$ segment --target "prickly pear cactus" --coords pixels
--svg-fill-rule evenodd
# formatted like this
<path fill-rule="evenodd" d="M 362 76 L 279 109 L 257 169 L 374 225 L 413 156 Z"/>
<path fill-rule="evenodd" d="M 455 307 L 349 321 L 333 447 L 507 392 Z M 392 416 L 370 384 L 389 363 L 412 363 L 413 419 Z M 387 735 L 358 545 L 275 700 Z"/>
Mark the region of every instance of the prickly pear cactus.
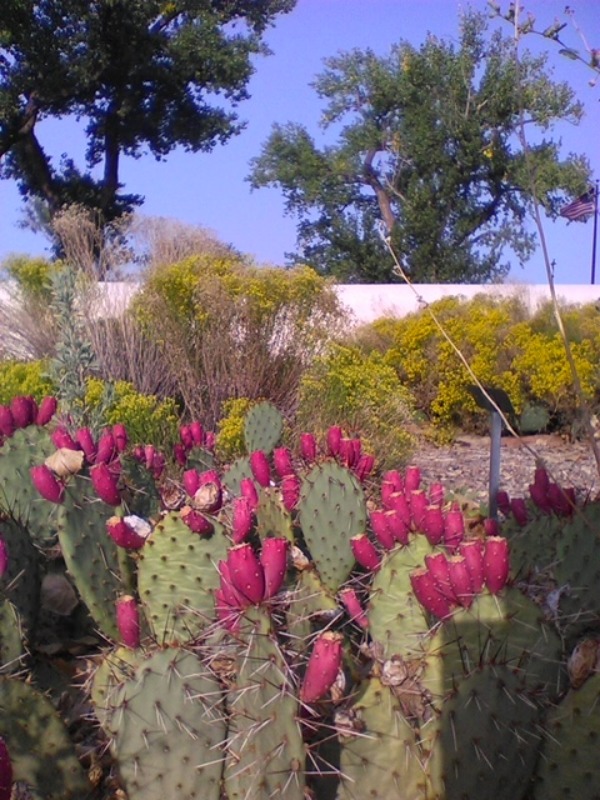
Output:
<path fill-rule="evenodd" d="M 0 674 L 6 674 L 17 673 L 22 669 L 26 654 L 24 643 L 25 635 L 22 629 L 20 616 L 15 606 L 5 597 L 0 597 Z"/>
<path fill-rule="evenodd" d="M 214 619 L 213 591 L 219 587 L 219 574 L 216 567 L 219 561 L 226 558 L 228 542 L 222 525 L 214 520 L 214 533 L 207 537 L 192 532 L 185 525 L 177 512 L 165 516 L 157 525 L 141 551 L 138 567 L 138 589 L 153 636 L 159 643 L 182 643 L 195 639 Z"/>
<path fill-rule="evenodd" d="M 274 490 L 261 488 L 259 492 L 259 503 L 256 509 L 257 531 L 261 538 L 272 536 L 285 538 L 294 543 L 292 520 L 290 513 L 286 511 L 277 492 Z"/>
<path fill-rule="evenodd" d="M 366 527 L 366 499 L 360 483 L 349 470 L 332 461 L 315 466 L 303 479 L 300 500 L 298 504 L 298 516 L 305 542 L 323 583 L 328 590 L 336 592 L 348 577 L 355 563 L 350 541 L 352 537 L 364 532 Z"/>
<path fill-rule="evenodd" d="M 5 543 L 8 554 L 8 564 L 6 573 L 0 580 L 0 594 L 4 593 L 15 607 L 20 620 L 20 625 L 24 637 L 28 638 L 34 629 L 39 608 L 40 588 L 40 555 L 37 549 L 33 544 L 26 529 L 11 519 L 7 519 L 0 522 L 0 535 Z"/>
<path fill-rule="evenodd" d="M 223 484 L 232 496 L 236 496 L 241 493 L 240 486 L 241 481 L 245 478 L 253 479 L 253 476 L 248 457 L 240 457 L 233 462 L 227 471 L 223 474 Z"/>
<path fill-rule="evenodd" d="M 288 800 L 304 800 L 304 746 L 298 722 L 299 706 L 286 662 L 276 641 L 269 616 L 262 609 L 249 609 L 243 622 L 240 637 L 240 650 L 236 663 L 236 683 L 229 691 L 227 701 L 230 718 L 225 784 L 228 800 L 261 800 L 268 797 L 284 797 Z"/>
<path fill-rule="evenodd" d="M 244 436 L 247 453 L 259 450 L 264 451 L 268 456 L 280 441 L 283 430 L 283 419 L 281 414 L 275 406 L 268 402 L 262 402 L 253 406 L 246 415 L 244 426 Z"/>

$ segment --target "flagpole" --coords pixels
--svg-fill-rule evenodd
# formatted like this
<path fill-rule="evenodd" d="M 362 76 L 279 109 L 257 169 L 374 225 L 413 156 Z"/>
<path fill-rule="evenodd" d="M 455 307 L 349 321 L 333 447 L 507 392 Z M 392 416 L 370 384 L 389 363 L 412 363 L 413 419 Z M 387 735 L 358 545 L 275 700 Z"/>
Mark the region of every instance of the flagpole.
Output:
<path fill-rule="evenodd" d="M 595 283 L 596 251 L 597 241 L 598 215 L 598 201 L 599 185 L 600 181 L 596 178 L 594 209 L 593 243 L 592 253 L 591 276 L 591 284 L 594 285 Z"/>

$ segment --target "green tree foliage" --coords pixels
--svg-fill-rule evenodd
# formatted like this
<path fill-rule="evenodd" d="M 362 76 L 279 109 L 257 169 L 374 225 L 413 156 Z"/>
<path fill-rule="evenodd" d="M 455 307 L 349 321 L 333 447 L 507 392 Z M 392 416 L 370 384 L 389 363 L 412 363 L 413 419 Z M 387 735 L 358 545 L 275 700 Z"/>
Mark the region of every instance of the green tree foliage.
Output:
<path fill-rule="evenodd" d="M 572 155 L 561 161 L 558 143 L 546 136 L 558 120 L 579 121 L 583 110 L 568 85 L 551 81 L 545 58 L 523 53 L 517 63 L 513 42 L 499 31 L 489 32 L 486 17 L 470 12 L 463 16 L 459 46 L 430 35 L 419 49 L 402 41 L 384 58 L 370 51 L 355 50 L 326 60 L 326 68 L 313 85 L 326 104 L 322 120 L 323 128 L 335 127 L 338 143 L 320 148 L 305 128 L 295 124 L 277 125 L 254 162 L 250 180 L 254 187 L 278 185 L 284 193 L 287 212 L 299 218 L 298 239 L 302 258 L 320 271 L 352 282 L 385 282 L 397 280 L 391 259 L 378 230 L 382 223 L 408 276 L 415 282 L 482 282 L 502 279 L 509 269 L 502 256 L 505 248 L 512 248 L 522 264 L 532 253 L 536 242 L 525 226 L 531 202 L 523 155 L 516 133 L 522 120 L 536 135 L 529 134 L 541 201 L 548 215 L 555 216 L 564 198 L 584 190 L 590 169 L 585 158 Z"/>
<path fill-rule="evenodd" d="M 197 0 L 101 0 L 91 3 L 86 0 L 4 0 L 0 22 L 0 156 L 3 160 L 2 177 L 16 179 L 23 196 L 42 201 L 52 215 L 58 208 L 75 203 L 99 211 L 107 223 L 142 201 L 138 196 L 120 193 L 119 170 L 122 155 L 138 157 L 147 150 L 160 160 L 178 145 L 190 151 L 208 151 L 240 131 L 241 125 L 234 110 L 237 104 L 248 96 L 246 87 L 253 71 L 252 55 L 268 52 L 261 37 L 277 14 L 291 11 L 296 0 L 236 0 L 232 2 Z M 62 118 L 71 114 L 86 120 L 87 170 L 81 172 L 70 157 L 64 156 L 58 166 L 52 163 L 37 137 L 37 125 L 46 117 Z"/>

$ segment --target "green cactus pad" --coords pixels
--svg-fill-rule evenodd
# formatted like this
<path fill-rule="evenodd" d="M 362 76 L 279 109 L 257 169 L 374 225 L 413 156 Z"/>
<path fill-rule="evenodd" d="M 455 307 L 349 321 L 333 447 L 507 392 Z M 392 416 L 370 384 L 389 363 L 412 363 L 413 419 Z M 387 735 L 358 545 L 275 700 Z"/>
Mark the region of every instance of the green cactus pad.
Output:
<path fill-rule="evenodd" d="M 90 695 L 96 716 L 104 730 L 111 735 L 115 735 L 118 724 L 115 713 L 115 694 L 121 686 L 129 680 L 133 679 L 136 669 L 145 657 L 143 651 L 120 646 L 114 650 L 107 652 L 103 657 L 93 675 L 90 685 Z"/>
<path fill-rule="evenodd" d="M 0 535 L 5 542 L 8 553 L 8 565 L 6 573 L 0 581 L 0 587 L 17 609 L 24 635 L 29 636 L 34 628 L 39 609 L 40 585 L 39 552 L 32 542 L 26 529 L 11 519 L 7 519 L 0 522 Z"/>
<path fill-rule="evenodd" d="M 223 475 L 222 481 L 224 486 L 231 495 L 235 497 L 241 494 L 240 486 L 242 479 L 247 478 L 253 479 L 253 476 L 248 457 L 240 457 L 233 462 L 229 468 Z"/>
<path fill-rule="evenodd" d="M 332 461 L 315 466 L 303 479 L 298 511 L 299 521 L 306 544 L 324 585 L 332 592 L 337 592 L 347 578 L 355 563 L 350 542 L 352 537 L 364 532 L 366 528 L 366 502 L 364 492 L 358 479 L 347 469 Z"/>
<path fill-rule="evenodd" d="M 161 505 L 161 499 L 158 492 L 155 480 L 150 472 L 134 458 L 122 455 L 120 459 L 122 465 L 121 482 L 123 489 L 124 502 L 129 513 L 145 519 L 154 518 L 160 513 Z"/>
<path fill-rule="evenodd" d="M 424 800 L 424 772 L 420 762 L 414 731 L 403 715 L 398 701 L 388 687 L 382 685 L 378 679 L 372 678 L 363 685 L 360 694 L 349 709 L 344 709 L 344 717 L 352 723 L 341 730 L 339 738 L 341 745 L 340 768 L 341 774 L 337 800 L 363 800 L 369 798 L 384 800 Z"/>
<path fill-rule="evenodd" d="M 268 615 L 260 609 L 248 609 L 239 638 L 242 649 L 237 660 L 236 681 L 227 698 L 230 721 L 225 782 L 228 800 L 260 800 L 278 797 L 288 800 L 304 800 L 304 745 L 297 719 L 299 710 L 295 693 L 291 684 L 287 665 L 275 638 Z"/>
<path fill-rule="evenodd" d="M 521 580 L 526 579 L 531 575 L 544 570 L 555 560 L 556 546 L 565 524 L 565 519 L 553 515 L 543 514 L 522 528 L 515 523 L 502 526 L 502 534 L 510 541 L 510 561 L 512 578 Z"/>
<path fill-rule="evenodd" d="M 549 715 L 545 724 L 546 738 L 537 773 L 534 795 L 535 800 L 574 800 L 600 798 L 600 763 L 598 759 L 598 746 L 600 734 L 600 674 L 596 673 L 586 681 L 582 687 L 576 690 L 570 690 L 563 700 Z"/>
<path fill-rule="evenodd" d="M 77 759 L 64 724 L 57 714 L 49 700 L 26 683 L 0 675 L 0 735 L 5 738 L 10 753 L 15 779 L 31 785 L 36 793 L 45 800 L 84 800 L 91 795 L 91 787 L 83 770 Z"/>
<path fill-rule="evenodd" d="M 268 402 L 262 402 L 253 406 L 246 415 L 244 426 L 244 438 L 247 452 L 250 453 L 257 450 L 263 450 L 268 456 L 280 441 L 283 430 L 283 417 L 276 407 Z"/>
<path fill-rule="evenodd" d="M 157 652 L 137 666 L 132 679 L 124 683 L 112 694 L 114 716 L 109 729 L 113 736 L 111 747 L 129 800 L 164 800 L 172 798 L 179 800 L 219 800 L 223 767 L 223 747 L 226 729 L 219 683 L 196 656 L 183 650 L 169 648 Z"/>
<path fill-rule="evenodd" d="M 201 447 L 196 446 L 187 452 L 186 464 L 185 469 L 195 469 L 200 473 L 217 468 L 214 455 L 209 451 Z"/>
<path fill-rule="evenodd" d="M 218 561 L 226 559 L 228 542 L 223 527 L 217 520 L 213 520 L 214 532 L 210 537 L 204 537 L 190 531 L 176 512 L 164 517 L 157 525 L 141 551 L 138 567 L 138 589 L 153 636 L 160 643 L 186 642 L 195 639 L 214 619 L 214 607 L 213 592 L 219 585 Z"/>
<path fill-rule="evenodd" d="M 292 544 L 294 540 L 292 525 L 292 519 L 290 513 L 284 508 L 279 494 L 276 490 L 261 488 L 259 492 L 259 503 L 256 511 L 257 529 L 258 533 L 261 538 L 272 537 L 279 537 L 288 539 Z"/>
<path fill-rule="evenodd" d="M 123 590 L 117 547 L 106 531 L 106 521 L 114 514 L 114 509 L 97 498 L 91 489 L 90 481 L 83 475 L 71 477 L 66 491 L 58 528 L 59 540 L 67 568 L 83 601 L 103 634 L 112 639 L 118 639 L 115 609 L 116 600 Z"/>
<path fill-rule="evenodd" d="M 19 672 L 22 668 L 26 652 L 24 645 L 25 636 L 21 626 L 21 619 L 15 606 L 6 598 L 0 598 L 0 674 L 9 674 Z"/>
<path fill-rule="evenodd" d="M 406 659 L 421 655 L 423 648 L 423 638 L 429 629 L 427 613 L 413 595 L 409 575 L 411 570 L 423 566 L 425 556 L 433 551 L 425 536 L 417 535 L 412 537 L 409 546 L 397 548 L 385 557 L 373 581 L 370 600 L 367 611 L 370 634 L 375 641 L 383 645 L 385 657 L 390 658 L 394 655 L 399 655 Z"/>
<path fill-rule="evenodd" d="M 435 742 L 428 764 L 428 775 L 434 788 L 427 797 L 443 799 L 479 800 L 492 797 L 496 800 L 521 800 L 528 795 L 540 745 L 540 711 L 530 698 L 521 694 L 519 677 L 508 668 L 488 665 L 459 681 L 453 695 L 444 702 L 439 718 L 431 721 L 430 740 Z"/>

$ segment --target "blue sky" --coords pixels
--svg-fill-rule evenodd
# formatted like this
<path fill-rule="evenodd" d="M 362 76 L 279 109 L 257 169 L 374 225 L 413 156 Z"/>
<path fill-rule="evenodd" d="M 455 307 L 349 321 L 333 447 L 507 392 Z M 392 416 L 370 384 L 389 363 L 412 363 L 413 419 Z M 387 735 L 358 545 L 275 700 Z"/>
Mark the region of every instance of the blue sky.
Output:
<path fill-rule="evenodd" d="M 248 123 L 244 132 L 210 154 L 188 154 L 176 149 L 165 162 L 156 162 L 152 156 L 124 160 L 120 177 L 128 190 L 146 196 L 142 214 L 175 218 L 212 229 L 219 237 L 255 257 L 258 262 L 283 265 L 285 253 L 295 249 L 295 220 L 284 215 L 283 199 L 276 189 L 251 190 L 246 180 L 250 159 L 258 154 L 274 123 L 298 122 L 305 125 L 319 142 L 324 141 L 318 123 L 322 106 L 309 84 L 323 67 L 323 58 L 356 47 L 369 48 L 382 55 L 387 54 L 391 45 L 403 38 L 418 46 L 428 33 L 456 39 L 460 11 L 466 4 L 450 0 L 300 0 L 292 13 L 281 17 L 266 38 L 274 54 L 257 60 L 257 69 L 249 88 L 252 98 L 239 107 L 239 116 Z M 587 112 L 580 126 L 561 125 L 553 135 L 562 139 L 564 152 L 584 153 L 589 158 L 596 177 L 600 175 L 600 85 L 593 88 L 587 84 L 593 73 L 583 66 L 558 55 L 550 42 L 530 36 L 525 42 L 532 51 L 549 46 L 555 77 L 572 83 Z M 585 223 L 547 222 L 545 229 L 551 256 L 556 262 L 555 274 L 557 283 L 589 283 L 592 243 L 592 219 Z M 44 254 L 48 242 L 16 226 L 22 214 L 15 184 L 0 180 L 0 261 L 10 253 Z M 74 120 L 46 120 L 37 129 L 42 146 L 57 159 L 64 150 L 83 166 L 84 137 Z M 592 47 L 600 47 L 600 0 L 577 0 L 571 4 L 578 25 Z M 565 0 L 531 0 L 524 5 L 543 26 L 564 18 Z M 508 281 L 545 283 L 545 271 L 539 249 L 523 270 L 516 262 Z M 563 33 L 573 47 L 582 47 L 577 31 L 570 23 Z M 478 10 L 487 8 L 486 0 L 477 0 L 470 5 Z M 596 271 L 600 274 L 600 251 Z"/>

